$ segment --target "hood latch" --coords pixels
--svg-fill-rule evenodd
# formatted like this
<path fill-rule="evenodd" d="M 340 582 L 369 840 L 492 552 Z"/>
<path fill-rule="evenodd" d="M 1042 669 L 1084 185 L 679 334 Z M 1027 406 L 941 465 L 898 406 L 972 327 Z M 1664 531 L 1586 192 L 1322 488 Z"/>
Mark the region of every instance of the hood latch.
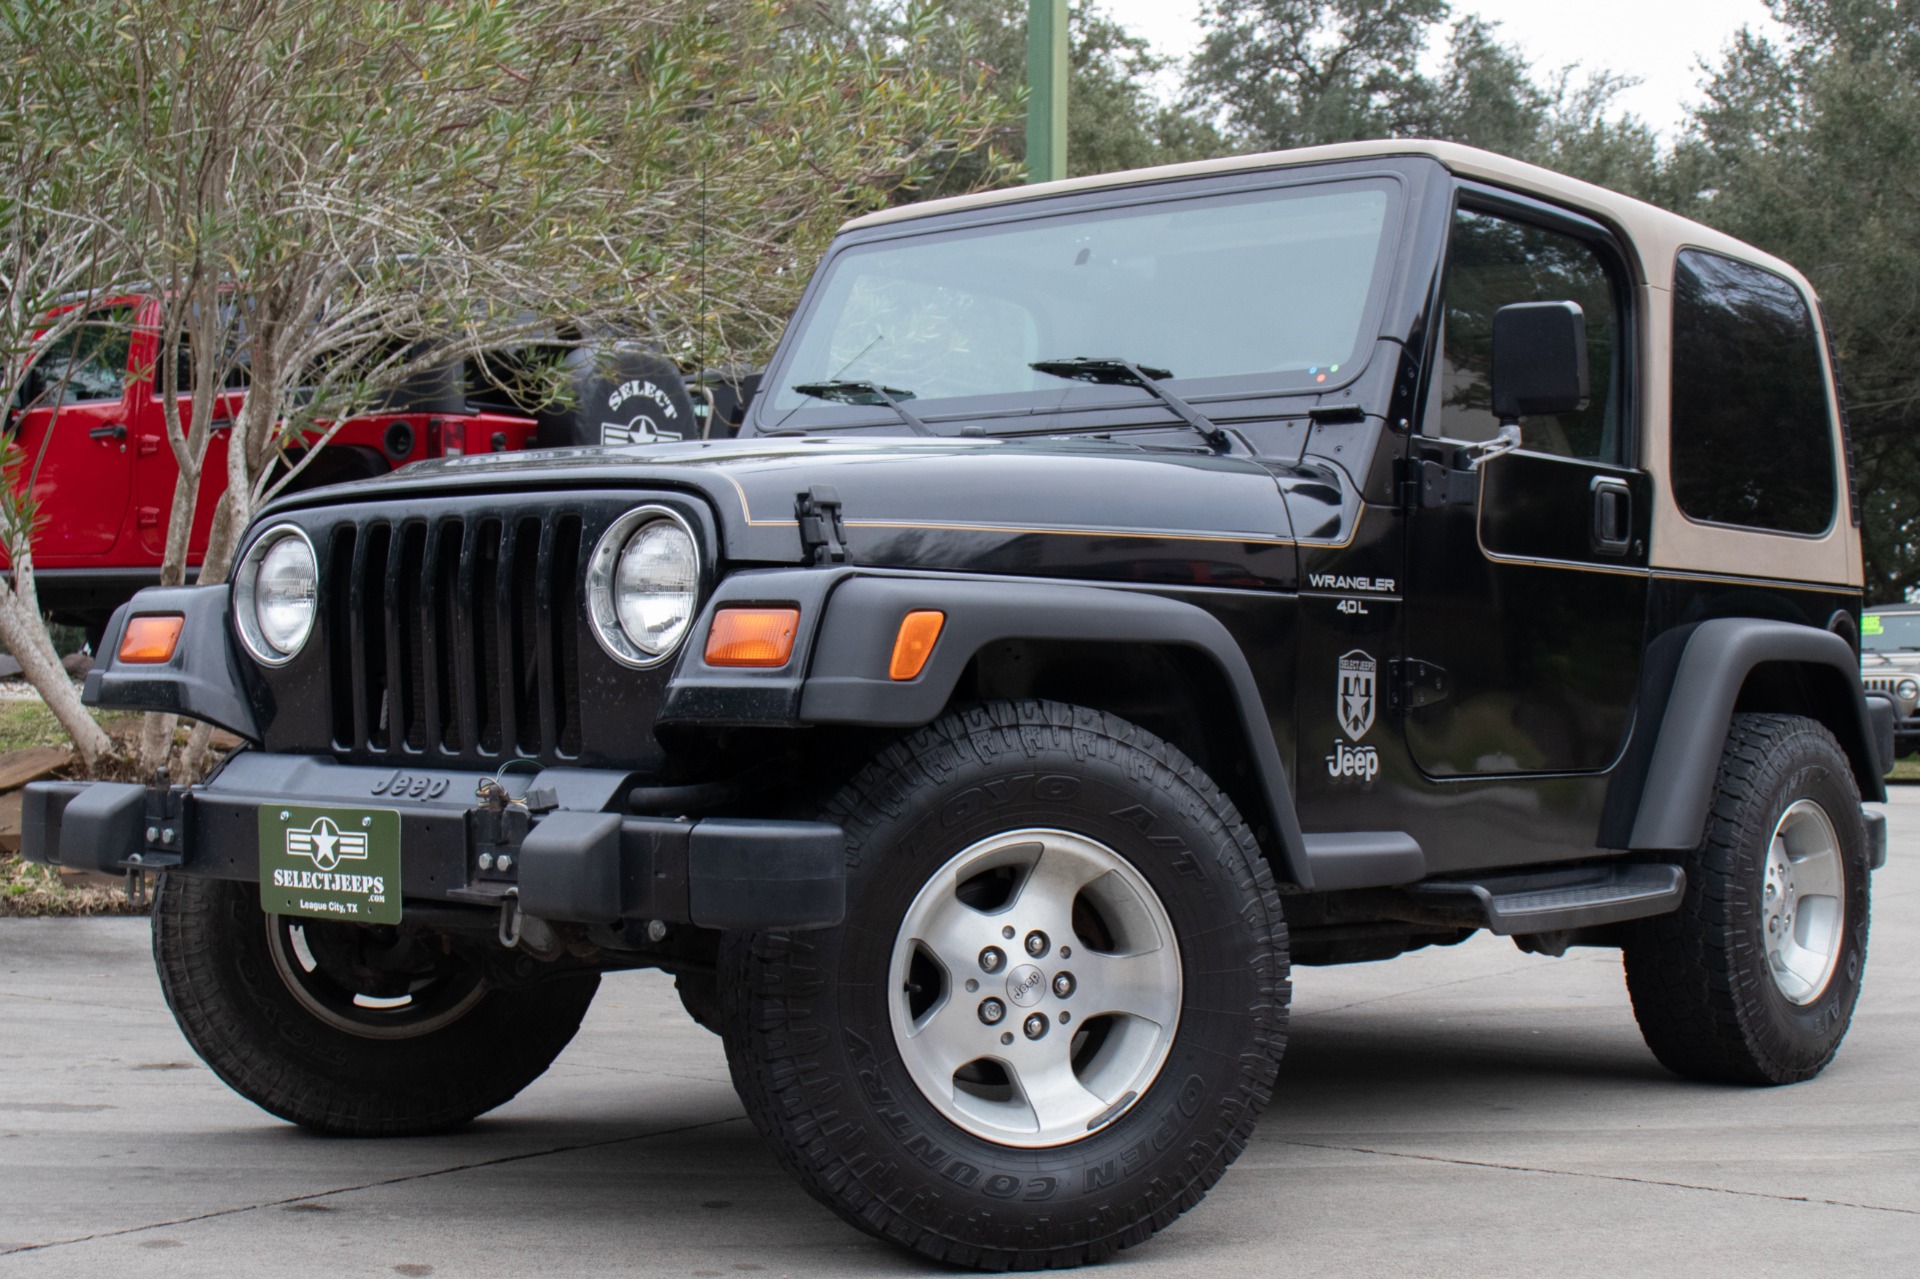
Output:
<path fill-rule="evenodd" d="M 841 502 L 834 487 L 816 485 L 796 496 L 796 511 L 803 551 L 810 564 L 843 563 L 848 561 Z"/>

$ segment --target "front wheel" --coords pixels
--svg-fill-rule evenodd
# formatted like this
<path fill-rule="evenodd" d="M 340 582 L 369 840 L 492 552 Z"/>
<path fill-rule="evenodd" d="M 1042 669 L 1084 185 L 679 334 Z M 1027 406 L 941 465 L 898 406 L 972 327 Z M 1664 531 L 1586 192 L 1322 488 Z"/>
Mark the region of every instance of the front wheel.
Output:
<path fill-rule="evenodd" d="M 858 1227 L 950 1264 L 1023 1269 L 1083 1264 L 1145 1239 L 1196 1203 L 1243 1147 L 1269 1097 L 1284 1038 L 1288 991 L 1285 922 L 1263 856 L 1229 800 L 1177 750 L 1122 720 L 1078 707 L 1033 702 L 991 704 L 943 720 L 880 755 L 827 809 L 848 831 L 848 922 L 832 930 L 734 936 L 723 950 L 722 1023 L 731 1067 L 746 1108 L 785 1166 L 817 1197 Z"/>
<path fill-rule="evenodd" d="M 355 1136 L 415 1135 L 453 1127 L 506 1102 L 545 1070 L 575 1034 L 598 986 L 597 974 L 573 972 L 509 990 L 495 987 L 477 963 L 431 936 L 390 928 L 263 914 L 256 887 L 243 883 L 164 876 L 156 897 L 153 920 L 154 954 L 165 998 L 189 1044 L 225 1083 L 269 1113 L 319 1132 Z"/>

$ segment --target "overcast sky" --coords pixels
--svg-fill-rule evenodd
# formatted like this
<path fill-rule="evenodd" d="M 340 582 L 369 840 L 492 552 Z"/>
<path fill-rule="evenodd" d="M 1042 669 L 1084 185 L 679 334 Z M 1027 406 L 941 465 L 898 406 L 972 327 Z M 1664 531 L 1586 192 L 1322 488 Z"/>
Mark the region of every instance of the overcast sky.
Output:
<path fill-rule="evenodd" d="M 1572 63 L 1638 77 L 1643 82 L 1622 95 L 1618 104 L 1669 135 L 1684 116 L 1686 103 L 1697 99 L 1698 60 L 1713 60 L 1742 24 L 1772 29 L 1762 0 L 1608 0 L 1603 4 L 1554 3 L 1549 0 L 1452 0 L 1456 15 L 1471 12 L 1498 23 L 1501 40 L 1518 46 L 1533 59 L 1538 73 Z M 1100 0 L 1101 5 L 1126 27 L 1150 41 L 1161 53 L 1178 57 L 1191 52 L 1199 37 L 1199 0 Z"/>

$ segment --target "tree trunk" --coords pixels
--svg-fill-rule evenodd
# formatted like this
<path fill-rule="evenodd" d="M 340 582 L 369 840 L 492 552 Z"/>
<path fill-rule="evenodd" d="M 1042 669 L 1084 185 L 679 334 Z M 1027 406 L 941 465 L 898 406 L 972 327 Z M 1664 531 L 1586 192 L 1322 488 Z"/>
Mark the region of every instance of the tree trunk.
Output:
<path fill-rule="evenodd" d="M 196 782 L 203 776 L 210 754 L 213 726 L 201 721 L 195 721 L 183 753 L 177 780 L 186 783 Z"/>
<path fill-rule="evenodd" d="M 176 586 L 184 584 L 190 532 L 197 500 L 202 467 L 181 468 L 177 476 L 161 570 L 161 585 Z M 138 748 L 138 759 L 142 770 L 149 773 L 168 764 L 178 719 L 175 715 L 151 711 L 144 717 Z"/>
<path fill-rule="evenodd" d="M 144 716 L 139 743 L 138 758 L 141 769 L 148 773 L 169 764 L 173 741 L 179 717 L 171 713 L 150 712 Z"/>
<path fill-rule="evenodd" d="M 82 702 L 55 651 L 45 625 L 38 612 L 36 599 L 21 600 L 17 587 L 0 588 L 0 637 L 22 668 L 23 675 L 39 693 L 54 716 L 72 740 L 84 764 L 91 769 L 102 758 L 113 754 L 113 743 Z M 27 588 L 29 596 L 33 595 L 30 583 Z"/>
<path fill-rule="evenodd" d="M 230 486 L 221 496 L 213 514 L 208 545 L 204 555 L 198 582 L 203 585 L 214 585 L 228 580 L 232 565 L 232 558 L 243 525 L 237 514 L 240 505 L 233 500 L 233 491 Z"/>

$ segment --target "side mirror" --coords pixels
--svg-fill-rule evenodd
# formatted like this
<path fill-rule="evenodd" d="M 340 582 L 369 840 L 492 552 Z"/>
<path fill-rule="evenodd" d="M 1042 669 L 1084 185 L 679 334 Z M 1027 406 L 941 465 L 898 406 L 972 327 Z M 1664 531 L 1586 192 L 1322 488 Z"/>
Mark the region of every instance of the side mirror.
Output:
<path fill-rule="evenodd" d="M 1502 425 L 1516 425 L 1521 416 L 1567 413 L 1586 407 L 1590 395 L 1584 314 L 1578 304 L 1571 300 L 1512 304 L 1500 308 L 1494 315 L 1492 353 L 1492 410 Z"/>

